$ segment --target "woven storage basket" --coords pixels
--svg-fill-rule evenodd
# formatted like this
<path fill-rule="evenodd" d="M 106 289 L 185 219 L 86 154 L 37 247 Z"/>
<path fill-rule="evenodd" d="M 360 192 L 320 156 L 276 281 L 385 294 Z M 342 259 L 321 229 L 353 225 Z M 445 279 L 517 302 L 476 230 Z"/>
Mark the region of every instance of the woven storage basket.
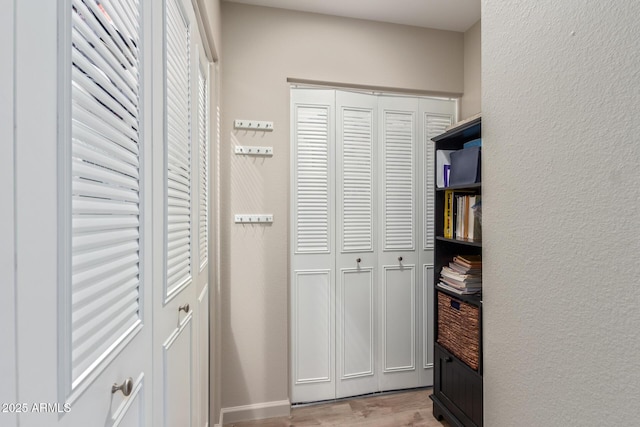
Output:
<path fill-rule="evenodd" d="M 441 292 L 437 292 L 438 296 L 438 338 L 437 342 L 448 350 L 474 370 L 478 370 L 479 360 L 479 329 L 480 323 L 478 307 L 466 303 Z"/>

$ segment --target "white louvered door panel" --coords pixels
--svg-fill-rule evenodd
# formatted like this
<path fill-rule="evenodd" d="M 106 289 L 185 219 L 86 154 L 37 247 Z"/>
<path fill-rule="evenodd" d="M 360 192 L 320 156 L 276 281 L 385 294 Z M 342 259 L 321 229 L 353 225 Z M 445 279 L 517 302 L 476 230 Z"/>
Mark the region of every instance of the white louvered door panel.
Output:
<path fill-rule="evenodd" d="M 416 113 L 412 111 L 398 111 L 388 110 L 383 113 L 382 121 L 384 142 L 383 147 L 383 194 L 384 250 L 414 250 L 415 210 L 415 133 L 415 123 Z"/>
<path fill-rule="evenodd" d="M 337 105 L 342 115 L 339 124 L 339 143 L 342 149 L 338 161 L 342 166 L 339 170 L 340 177 L 341 229 L 342 252 L 373 251 L 373 153 L 373 109 L 361 109 Z"/>
<path fill-rule="evenodd" d="M 194 126 L 198 140 L 198 152 L 197 169 L 195 174 L 198 178 L 197 212 L 198 242 L 198 268 L 194 273 L 196 304 L 194 311 L 195 334 L 194 341 L 194 351 L 193 396 L 194 394 L 192 425 L 200 427 L 209 426 L 209 366 L 210 362 L 209 351 L 210 346 L 209 337 L 210 312 L 209 285 L 210 269 L 212 265 L 209 261 L 209 223 L 210 159 L 209 120 L 210 114 L 210 81 L 215 80 L 210 77 L 210 63 L 201 42 L 196 42 L 196 64 L 194 73 L 197 77 L 198 85 L 194 90 L 197 94 L 197 122 Z"/>
<path fill-rule="evenodd" d="M 334 91 L 293 89 L 291 93 L 291 243 L 291 331 L 292 347 L 291 362 L 292 402 L 304 402 L 331 399 L 335 397 L 335 237 L 335 160 Z"/>
<path fill-rule="evenodd" d="M 419 330 L 416 320 L 420 318 L 417 287 L 421 273 L 417 266 L 419 260 L 416 242 L 418 228 L 416 220 L 421 205 L 418 198 L 416 174 L 418 145 L 418 129 L 417 125 L 419 100 L 415 98 L 385 97 L 379 99 L 380 154 L 381 176 L 379 181 L 381 197 L 380 206 L 382 224 L 381 249 L 378 253 L 379 285 L 378 291 L 379 365 L 379 382 L 381 391 L 420 386 L 420 373 L 416 365 L 421 353 Z"/>
<path fill-rule="evenodd" d="M 377 261 L 374 250 L 377 245 L 375 240 L 379 233 L 375 233 L 376 195 L 377 187 L 375 177 L 377 154 L 377 96 L 336 91 L 336 140 L 337 228 L 339 247 L 336 254 L 336 397 L 346 397 L 378 391 L 378 376 L 376 370 L 378 359 L 376 352 L 377 332 L 376 318 L 377 314 Z"/>
<path fill-rule="evenodd" d="M 191 221 L 192 187 L 191 95 L 190 29 L 180 4 L 174 0 L 167 0 L 165 17 L 166 27 L 166 100 L 165 104 L 166 116 L 166 161 L 167 193 L 166 209 L 167 217 L 166 230 L 167 236 L 166 251 L 166 299 L 170 298 L 191 283 L 193 266 L 191 250 L 193 226 Z"/>
<path fill-rule="evenodd" d="M 154 343 L 153 347 L 154 367 L 154 403 L 162 410 L 154 411 L 152 423 L 154 427 L 195 427 L 198 419 L 197 406 L 197 382 L 193 377 L 200 374 L 198 367 L 198 324 L 200 319 L 199 288 L 206 287 L 200 267 L 200 217 L 202 197 L 202 186 L 200 166 L 203 139 L 201 123 L 201 79 L 198 61 L 199 34 L 192 3 L 188 0 L 165 0 L 153 9 L 155 14 L 154 22 L 161 23 L 153 28 L 153 40 L 159 40 L 154 51 L 154 98 L 160 106 L 154 116 L 154 166 L 158 168 L 154 174 L 154 228 L 165 237 L 164 245 L 158 245 L 154 257 L 154 273 L 159 279 L 158 292 L 154 293 Z"/>
<path fill-rule="evenodd" d="M 420 176 L 418 192 L 421 196 L 422 213 L 418 234 L 422 236 L 422 241 L 419 245 L 419 265 L 418 270 L 422 278 L 418 280 L 417 293 L 421 307 L 421 317 L 417 319 L 418 323 L 419 337 L 422 341 L 420 346 L 422 354 L 418 361 L 418 368 L 421 374 L 421 386 L 433 386 L 433 346 L 434 312 L 433 290 L 435 273 L 434 268 L 435 212 L 435 157 L 434 144 L 431 138 L 442 133 L 449 126 L 454 122 L 457 106 L 455 100 L 427 98 L 422 98 L 420 102 L 420 128 L 419 145 Z"/>
<path fill-rule="evenodd" d="M 199 164 L 198 176 L 199 184 L 199 200 L 198 204 L 199 226 L 199 265 L 201 270 L 207 265 L 208 259 L 209 225 L 208 221 L 209 211 L 209 98 L 208 94 L 209 90 L 208 62 L 203 64 L 199 64 L 198 71 L 198 130 Z"/>
<path fill-rule="evenodd" d="M 306 106 L 302 105 L 296 107 L 295 113 L 296 161 L 295 177 L 296 181 L 295 208 L 295 226 L 296 252 L 307 253 L 329 252 L 330 240 L 330 231 L 329 211 L 331 207 L 329 179 L 329 108 L 325 106 Z"/>
<path fill-rule="evenodd" d="M 135 1 L 110 3 L 101 5 L 93 1 L 73 1 L 72 26 L 72 152 L 71 170 L 72 206 L 72 377 L 74 388 L 129 335 L 140 325 L 140 120 L 140 68 L 138 5 Z M 132 17 L 124 11 L 137 11 Z"/>
<path fill-rule="evenodd" d="M 428 112 L 424 114 L 424 152 L 423 181 L 425 185 L 424 190 L 424 219 L 423 248 L 426 250 L 433 250 L 435 237 L 435 214 L 434 210 L 435 202 L 435 143 L 430 139 L 444 132 L 446 128 L 452 124 L 452 114 L 436 114 Z M 444 106 L 451 106 L 452 101 L 445 101 L 449 104 Z"/>
<path fill-rule="evenodd" d="M 142 426 L 151 413 L 151 261 L 152 235 L 151 231 L 150 100 L 149 34 L 142 30 L 151 23 L 146 0 L 64 0 L 52 1 L 15 2 L 17 26 L 16 70 L 38 69 L 38 79 L 16 79 L 16 143 L 17 223 L 17 323 L 23 327 L 17 334 L 19 359 L 18 394 L 31 408 L 18 418 L 20 426 L 75 427 L 97 425 L 112 427 L 126 417 L 128 425 Z M 113 383 L 121 384 L 130 377 L 132 394 L 112 393 Z M 23 63 L 27 57 L 38 68 Z"/>

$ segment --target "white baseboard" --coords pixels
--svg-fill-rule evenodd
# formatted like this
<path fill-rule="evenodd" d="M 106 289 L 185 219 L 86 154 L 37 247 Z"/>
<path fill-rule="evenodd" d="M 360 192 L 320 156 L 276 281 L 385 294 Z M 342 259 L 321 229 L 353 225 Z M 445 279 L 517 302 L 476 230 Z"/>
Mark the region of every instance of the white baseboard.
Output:
<path fill-rule="evenodd" d="M 263 419 L 275 417 L 290 416 L 290 409 L 291 405 L 289 400 L 284 400 L 282 401 L 275 401 L 234 407 L 222 408 L 221 413 L 220 427 L 224 426 L 224 424 L 228 424 L 236 422 Z"/>

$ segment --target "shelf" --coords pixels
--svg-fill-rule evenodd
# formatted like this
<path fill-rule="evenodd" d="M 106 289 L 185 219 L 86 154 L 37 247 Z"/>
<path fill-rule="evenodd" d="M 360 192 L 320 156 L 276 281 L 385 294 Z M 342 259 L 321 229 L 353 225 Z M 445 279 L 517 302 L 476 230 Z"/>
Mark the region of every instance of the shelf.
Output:
<path fill-rule="evenodd" d="M 462 295 L 456 293 L 440 287 L 436 282 L 435 288 L 436 287 L 437 292 L 441 292 L 450 296 L 457 299 L 478 307 L 482 307 L 482 294 Z"/>
<path fill-rule="evenodd" d="M 438 144 L 438 148 L 441 149 L 451 144 L 455 145 L 480 137 L 481 133 L 481 117 L 479 116 L 468 121 L 460 123 L 461 124 L 448 130 L 444 133 L 431 139 Z M 440 146 L 440 144 L 445 144 L 447 145 Z"/>
<path fill-rule="evenodd" d="M 462 245 L 477 247 L 482 247 L 482 241 L 477 240 L 463 239 L 455 239 L 445 238 L 441 236 L 437 236 L 436 239 L 437 240 L 445 242 L 457 244 Z"/>
<path fill-rule="evenodd" d="M 470 190 L 481 189 L 482 183 L 474 183 L 472 184 L 460 185 L 444 187 L 440 188 L 436 188 L 436 191 L 441 192 L 441 191 L 450 190 Z"/>

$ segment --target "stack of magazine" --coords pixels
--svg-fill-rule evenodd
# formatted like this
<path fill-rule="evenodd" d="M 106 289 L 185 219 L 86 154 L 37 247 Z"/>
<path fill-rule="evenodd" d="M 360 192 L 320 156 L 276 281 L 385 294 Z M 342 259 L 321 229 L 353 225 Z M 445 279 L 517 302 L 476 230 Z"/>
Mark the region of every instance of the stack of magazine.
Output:
<path fill-rule="evenodd" d="M 450 262 L 448 266 L 443 266 L 439 284 L 440 287 L 455 293 L 462 295 L 475 294 L 482 291 L 482 261 L 480 255 L 458 255 Z"/>

